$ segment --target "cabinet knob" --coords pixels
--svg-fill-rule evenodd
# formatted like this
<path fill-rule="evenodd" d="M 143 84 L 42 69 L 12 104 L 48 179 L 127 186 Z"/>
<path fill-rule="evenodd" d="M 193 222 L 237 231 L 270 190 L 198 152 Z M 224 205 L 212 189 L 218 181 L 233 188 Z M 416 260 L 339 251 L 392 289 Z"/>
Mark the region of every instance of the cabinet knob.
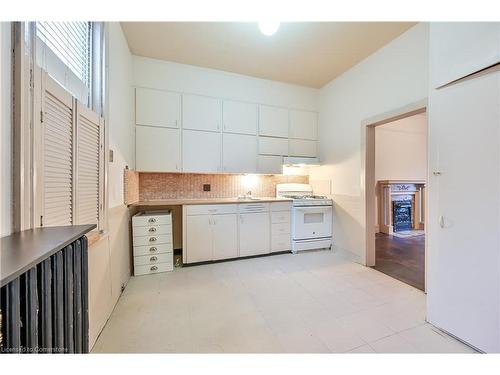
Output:
<path fill-rule="evenodd" d="M 156 232 L 156 228 L 153 227 L 149 229 L 149 232 Z"/>
<path fill-rule="evenodd" d="M 158 241 L 157 240 L 157 238 L 155 237 L 150 237 L 149 241 L 152 242 Z"/>
<path fill-rule="evenodd" d="M 152 262 L 157 261 L 158 258 L 155 256 L 154 256 L 150 258 L 151 263 Z"/>
<path fill-rule="evenodd" d="M 152 271 L 154 271 L 158 270 L 158 267 L 157 266 L 153 266 L 149 269 Z"/>
<path fill-rule="evenodd" d="M 156 222 L 156 218 L 151 218 L 147 221 L 150 223 L 155 223 Z"/>
<path fill-rule="evenodd" d="M 151 252 L 156 252 L 157 250 L 157 248 L 156 247 L 152 247 L 148 250 Z"/>

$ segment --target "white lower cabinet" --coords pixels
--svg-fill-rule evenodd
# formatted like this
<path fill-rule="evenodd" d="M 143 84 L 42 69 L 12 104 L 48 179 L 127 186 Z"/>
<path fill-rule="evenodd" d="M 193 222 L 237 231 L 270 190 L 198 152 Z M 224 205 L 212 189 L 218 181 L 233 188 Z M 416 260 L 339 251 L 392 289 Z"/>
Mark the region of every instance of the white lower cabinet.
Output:
<path fill-rule="evenodd" d="M 236 258 L 239 256 L 238 247 L 238 233 L 237 214 L 226 214 L 224 215 L 213 215 L 212 219 L 213 221 L 213 260 Z"/>
<path fill-rule="evenodd" d="M 187 216 L 186 220 L 187 242 L 186 240 L 187 252 L 187 256 L 186 263 L 194 263 L 198 262 L 209 261 L 213 259 L 212 242 L 212 238 L 211 215 L 201 215 L 197 216 Z"/>
<path fill-rule="evenodd" d="M 240 213 L 239 217 L 240 219 L 239 225 L 240 231 L 239 246 L 240 244 L 240 256 L 248 256 L 270 253 L 270 219 L 269 212 L 258 212 L 256 213 Z"/>
<path fill-rule="evenodd" d="M 290 202 L 276 202 L 270 204 L 271 216 L 271 252 L 291 251 L 291 212 L 292 206 Z"/>

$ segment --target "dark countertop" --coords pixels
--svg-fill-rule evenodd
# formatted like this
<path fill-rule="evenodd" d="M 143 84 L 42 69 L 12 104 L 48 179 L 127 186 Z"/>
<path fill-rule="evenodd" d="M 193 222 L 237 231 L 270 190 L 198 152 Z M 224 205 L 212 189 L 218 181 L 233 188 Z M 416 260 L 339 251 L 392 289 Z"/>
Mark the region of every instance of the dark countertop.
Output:
<path fill-rule="evenodd" d="M 94 223 L 90 225 L 81 225 L 38 228 L 15 233 L 9 236 L 0 238 L 0 287 L 5 285 L 36 265 L 42 261 L 97 227 Z"/>

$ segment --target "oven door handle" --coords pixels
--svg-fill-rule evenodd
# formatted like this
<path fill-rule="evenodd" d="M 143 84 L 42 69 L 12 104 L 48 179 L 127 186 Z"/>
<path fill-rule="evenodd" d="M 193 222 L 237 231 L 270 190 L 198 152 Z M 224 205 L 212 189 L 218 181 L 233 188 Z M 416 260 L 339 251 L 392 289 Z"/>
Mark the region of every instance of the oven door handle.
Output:
<path fill-rule="evenodd" d="M 332 207 L 326 207 L 322 208 L 318 207 L 314 207 L 308 206 L 310 207 L 295 207 L 296 212 L 297 211 L 300 211 L 306 213 L 325 213 L 332 210 Z"/>

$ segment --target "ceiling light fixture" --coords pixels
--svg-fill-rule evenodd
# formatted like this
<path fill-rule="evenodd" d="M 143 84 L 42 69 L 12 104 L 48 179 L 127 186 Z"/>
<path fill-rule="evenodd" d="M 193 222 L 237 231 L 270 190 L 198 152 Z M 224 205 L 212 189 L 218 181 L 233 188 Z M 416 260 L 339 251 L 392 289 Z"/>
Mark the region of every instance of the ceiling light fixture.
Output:
<path fill-rule="evenodd" d="M 270 36 L 276 33 L 280 25 L 280 22 L 260 22 L 258 23 L 260 31 L 265 35 L 268 36 Z"/>

